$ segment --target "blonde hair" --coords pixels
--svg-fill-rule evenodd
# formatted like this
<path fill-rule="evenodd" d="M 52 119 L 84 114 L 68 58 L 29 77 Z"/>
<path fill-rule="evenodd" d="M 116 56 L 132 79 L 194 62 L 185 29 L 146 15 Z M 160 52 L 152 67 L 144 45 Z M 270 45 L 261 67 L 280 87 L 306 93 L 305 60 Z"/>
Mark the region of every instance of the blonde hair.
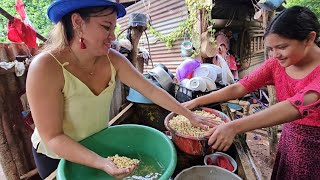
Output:
<path fill-rule="evenodd" d="M 57 23 L 50 32 L 46 42 L 42 49 L 41 48 L 41 52 L 60 52 L 64 50 L 65 50 L 65 48 L 69 46 L 69 42 L 68 42 L 65 28 L 62 22 L 61 21 Z"/>

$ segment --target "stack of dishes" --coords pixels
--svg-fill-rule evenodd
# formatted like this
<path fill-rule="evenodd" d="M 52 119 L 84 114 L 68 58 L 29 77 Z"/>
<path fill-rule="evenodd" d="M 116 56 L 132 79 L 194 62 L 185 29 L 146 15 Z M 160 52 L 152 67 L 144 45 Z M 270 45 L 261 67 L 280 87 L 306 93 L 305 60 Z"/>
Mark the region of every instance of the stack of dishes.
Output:
<path fill-rule="evenodd" d="M 196 69 L 195 70 L 193 76 L 194 77 L 207 77 L 213 80 L 214 81 L 216 81 L 219 73 L 220 75 L 222 71 L 220 67 L 212 64 L 202 64 Z"/>

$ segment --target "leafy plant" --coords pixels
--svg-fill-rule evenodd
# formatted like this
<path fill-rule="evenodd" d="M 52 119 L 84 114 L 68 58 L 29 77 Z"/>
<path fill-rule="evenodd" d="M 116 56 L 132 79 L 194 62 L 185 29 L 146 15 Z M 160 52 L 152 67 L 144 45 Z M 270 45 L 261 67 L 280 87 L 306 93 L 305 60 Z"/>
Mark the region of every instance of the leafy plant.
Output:
<path fill-rule="evenodd" d="M 172 43 L 181 38 L 184 37 L 185 34 L 189 34 L 191 38 L 196 49 L 199 50 L 200 44 L 200 37 L 199 30 L 195 29 L 197 27 L 193 26 L 199 21 L 198 16 L 198 11 L 200 10 L 204 10 L 208 13 L 206 13 L 208 24 L 213 24 L 213 20 L 211 18 L 211 11 L 212 7 L 205 1 L 207 0 L 185 0 L 189 13 L 188 17 L 184 22 L 180 23 L 179 27 L 168 35 L 163 35 L 150 25 L 148 27 L 150 33 L 161 41 L 165 42 L 166 46 L 166 47 L 170 48 L 172 47 Z M 210 34 L 214 34 L 214 29 L 209 29 Z M 214 41 L 214 38 L 210 38 L 211 41 Z"/>
<path fill-rule="evenodd" d="M 318 0 L 286 0 L 287 4 L 284 6 L 289 7 L 296 5 L 304 6 L 310 8 L 317 16 L 319 20 L 320 18 L 320 1 Z"/>

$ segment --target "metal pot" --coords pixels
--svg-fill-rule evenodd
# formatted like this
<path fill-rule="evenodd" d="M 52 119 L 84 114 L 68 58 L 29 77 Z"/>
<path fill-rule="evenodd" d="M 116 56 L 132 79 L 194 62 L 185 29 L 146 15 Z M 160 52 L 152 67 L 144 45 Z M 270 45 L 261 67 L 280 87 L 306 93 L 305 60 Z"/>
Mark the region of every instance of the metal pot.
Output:
<path fill-rule="evenodd" d="M 217 164 L 217 160 L 219 156 L 223 156 L 225 158 L 230 162 L 233 167 L 233 170 L 231 172 L 235 173 L 235 172 L 237 169 L 237 163 L 232 157 L 225 153 L 219 152 L 215 152 L 215 153 L 207 155 L 204 158 L 204 164 L 207 165 L 211 165 L 218 166 Z M 210 158 L 213 164 L 208 164 L 208 159 Z"/>
<path fill-rule="evenodd" d="M 174 75 L 172 73 L 165 65 L 161 64 L 158 64 L 154 66 L 157 67 L 161 67 L 162 68 L 169 74 L 172 79 L 174 78 Z"/>
<path fill-rule="evenodd" d="M 174 180 L 192 180 L 196 179 L 207 180 L 242 180 L 239 176 L 225 169 L 215 166 L 210 166 L 206 165 L 208 166 L 194 166 L 186 169 L 181 172 L 176 176 Z"/>
<path fill-rule="evenodd" d="M 171 91 L 170 90 L 173 84 L 173 80 L 170 76 L 162 67 L 159 66 L 152 69 L 153 70 L 148 71 L 148 74 L 152 76 L 161 86 L 161 87 L 167 91 Z"/>
<path fill-rule="evenodd" d="M 192 155 L 203 156 L 207 154 L 212 152 L 212 149 L 209 147 L 208 143 L 208 139 L 205 137 L 196 137 L 180 134 L 173 129 L 169 126 L 169 122 L 173 117 L 177 116 L 177 114 L 172 112 L 166 116 L 164 123 L 166 128 L 169 132 L 171 136 L 173 141 L 180 150 L 188 154 Z M 228 116 L 221 112 L 214 109 L 202 107 L 201 109 L 210 113 L 214 114 L 222 119 L 226 123 L 231 121 L 231 120 Z"/>

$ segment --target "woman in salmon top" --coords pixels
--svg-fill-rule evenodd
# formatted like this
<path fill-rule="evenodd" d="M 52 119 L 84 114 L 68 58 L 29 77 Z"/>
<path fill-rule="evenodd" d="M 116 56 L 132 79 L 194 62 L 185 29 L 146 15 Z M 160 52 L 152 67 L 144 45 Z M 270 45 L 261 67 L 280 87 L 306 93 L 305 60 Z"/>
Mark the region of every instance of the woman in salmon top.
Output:
<path fill-rule="evenodd" d="M 275 85 L 278 103 L 258 113 L 213 128 L 207 135 L 210 136 L 209 143 L 214 149 L 226 151 L 231 145 L 236 134 L 247 132 L 259 128 L 272 126 L 284 123 L 271 179 L 284 180 L 296 179 L 307 180 L 314 180 L 320 178 L 320 102 L 320 50 L 319 46 L 320 42 L 319 33 L 320 27 L 317 16 L 307 8 L 298 6 L 294 6 L 283 11 L 275 17 L 267 27 L 265 35 L 265 44 L 271 58 L 267 60 L 255 71 L 251 74 L 245 77 L 238 83 L 229 86 L 220 90 L 185 103 L 186 107 L 190 108 L 215 102 L 221 102 L 242 97 L 248 93 L 263 86 L 270 85 Z"/>

